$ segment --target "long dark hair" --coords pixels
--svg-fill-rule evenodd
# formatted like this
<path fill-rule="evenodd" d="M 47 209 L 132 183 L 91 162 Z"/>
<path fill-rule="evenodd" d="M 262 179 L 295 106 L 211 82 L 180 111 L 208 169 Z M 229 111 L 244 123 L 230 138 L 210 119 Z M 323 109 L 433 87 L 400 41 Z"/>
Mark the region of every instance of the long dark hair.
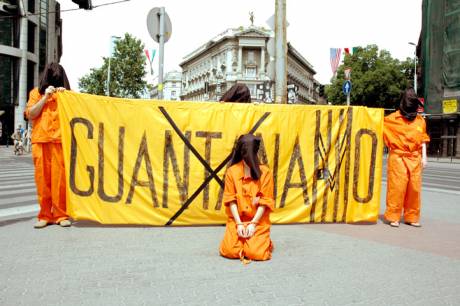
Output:
<path fill-rule="evenodd" d="M 59 64 L 54 62 L 46 65 L 41 76 L 39 83 L 38 90 L 39 88 L 39 93 L 43 95 L 45 91 L 48 86 L 63 87 L 70 91 L 70 85 L 67 76 L 63 67 Z"/>
<path fill-rule="evenodd" d="M 220 101 L 227 102 L 251 103 L 251 96 L 249 88 L 244 84 L 235 84 L 227 91 L 226 91 L 220 99 Z"/>
<path fill-rule="evenodd" d="M 261 174 L 260 166 L 260 162 L 258 158 L 258 152 L 260 145 L 261 140 L 260 137 L 255 136 L 252 134 L 246 134 L 239 137 L 235 148 L 233 154 L 231 165 L 241 162 L 243 160 L 249 166 L 252 179 L 257 180 L 260 178 Z"/>

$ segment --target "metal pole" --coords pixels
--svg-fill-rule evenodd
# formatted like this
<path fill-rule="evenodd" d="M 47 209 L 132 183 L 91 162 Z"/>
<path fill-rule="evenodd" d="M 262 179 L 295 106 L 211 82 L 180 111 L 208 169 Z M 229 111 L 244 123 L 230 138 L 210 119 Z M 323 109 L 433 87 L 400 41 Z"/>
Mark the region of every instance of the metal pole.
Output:
<path fill-rule="evenodd" d="M 27 13 L 28 9 L 27 5 L 28 1 L 18 1 L 21 15 L 19 23 L 20 23 L 20 30 L 19 47 L 20 51 L 19 66 L 19 73 L 18 96 L 18 105 L 14 106 L 14 124 L 12 128 L 13 132 L 20 124 L 25 125 L 23 117 L 23 113 L 25 109 L 28 98 L 27 93 L 27 81 L 28 77 L 27 64 L 28 42 L 28 30 L 32 31 L 33 27 L 30 29 L 28 29 L 28 22 Z M 8 139 L 11 135 L 6 135 Z M 34 33 L 35 38 L 36 33 Z"/>
<path fill-rule="evenodd" d="M 109 57 L 108 67 L 107 76 L 107 84 L 106 95 L 109 96 L 110 96 L 110 73 L 111 75 L 110 71 L 111 55 Z"/>
<path fill-rule="evenodd" d="M 417 95 L 417 61 L 416 48 L 415 46 L 414 57 L 414 90 Z"/>
<path fill-rule="evenodd" d="M 159 20 L 160 24 L 159 27 L 160 32 L 159 35 L 159 65 L 158 86 L 158 93 L 159 99 L 163 99 L 163 83 L 164 55 L 164 42 L 165 22 L 164 17 L 165 13 L 165 9 L 164 7 L 160 7 L 160 11 Z"/>
<path fill-rule="evenodd" d="M 407 44 L 414 46 L 414 79 L 414 90 L 417 95 L 417 44 L 413 43 L 414 42 L 410 42 Z"/>
<path fill-rule="evenodd" d="M 287 55 L 286 32 L 286 0 L 275 0 L 275 78 L 276 82 L 275 89 L 275 103 L 287 103 Z"/>
<path fill-rule="evenodd" d="M 347 106 L 350 106 L 350 93 L 348 93 L 347 96 Z"/>

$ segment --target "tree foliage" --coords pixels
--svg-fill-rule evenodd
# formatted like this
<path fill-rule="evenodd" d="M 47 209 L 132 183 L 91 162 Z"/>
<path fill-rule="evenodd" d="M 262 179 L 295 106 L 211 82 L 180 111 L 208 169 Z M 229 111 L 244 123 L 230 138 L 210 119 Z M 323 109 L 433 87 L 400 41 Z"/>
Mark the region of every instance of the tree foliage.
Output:
<path fill-rule="evenodd" d="M 116 41 L 113 55 L 110 59 L 110 96 L 130 98 L 139 98 L 147 86 L 145 79 L 145 59 L 143 54 L 144 46 L 140 40 L 126 33 L 124 37 Z M 106 95 L 107 72 L 109 65 L 109 58 L 103 58 L 103 65 L 99 68 L 92 68 L 88 74 L 79 79 L 79 87 L 82 92 L 100 95 Z"/>
<path fill-rule="evenodd" d="M 332 80 L 332 84 L 326 86 L 326 92 L 329 102 L 336 104 L 346 104 L 346 97 L 341 90 L 344 82 L 344 70 L 347 66 L 352 68 L 351 75 L 352 89 L 350 99 L 351 105 L 362 105 L 370 107 L 375 107 L 394 108 L 402 90 L 412 86 L 413 71 L 413 61 L 409 58 L 402 62 L 397 59 L 392 58 L 390 53 L 384 49 L 379 51 L 377 45 L 368 45 L 366 48 L 358 47 L 352 55 L 345 55 L 344 62 L 338 69 L 337 73 L 337 77 Z"/>

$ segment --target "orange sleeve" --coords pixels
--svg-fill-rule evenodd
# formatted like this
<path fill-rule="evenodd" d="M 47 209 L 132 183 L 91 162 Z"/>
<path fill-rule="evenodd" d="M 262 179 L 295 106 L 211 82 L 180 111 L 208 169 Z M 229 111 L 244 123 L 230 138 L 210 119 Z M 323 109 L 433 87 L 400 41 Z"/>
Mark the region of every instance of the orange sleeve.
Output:
<path fill-rule="evenodd" d="M 29 119 L 29 112 L 30 108 L 38 102 L 41 98 L 41 96 L 37 88 L 35 88 L 31 90 L 29 94 L 29 99 L 26 107 L 25 114 L 28 119 Z"/>
<path fill-rule="evenodd" d="M 225 182 L 223 200 L 223 204 L 226 206 L 233 202 L 236 202 L 237 198 L 237 194 L 236 189 L 233 178 L 232 177 L 230 171 L 227 171 L 225 175 Z"/>
<path fill-rule="evenodd" d="M 274 198 L 274 181 L 272 173 L 269 169 L 262 175 L 261 179 L 260 190 L 257 196 L 260 197 L 259 202 L 258 204 L 261 205 L 265 206 L 271 210 L 273 212 L 275 203 Z"/>
<path fill-rule="evenodd" d="M 391 144 L 392 132 L 390 125 L 391 120 L 390 117 L 392 115 L 389 115 L 385 117 L 384 118 L 383 133 L 383 137 L 385 145 L 389 148 Z"/>
<path fill-rule="evenodd" d="M 423 119 L 422 128 L 422 141 L 423 143 L 427 143 L 430 142 L 430 138 L 428 134 L 426 132 L 426 123 L 425 119 Z"/>

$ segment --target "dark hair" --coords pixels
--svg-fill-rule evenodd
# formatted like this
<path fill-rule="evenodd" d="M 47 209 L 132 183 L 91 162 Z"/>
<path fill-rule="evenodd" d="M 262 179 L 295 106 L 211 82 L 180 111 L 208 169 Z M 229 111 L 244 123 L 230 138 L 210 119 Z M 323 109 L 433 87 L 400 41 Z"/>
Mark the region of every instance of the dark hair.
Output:
<path fill-rule="evenodd" d="M 242 160 L 250 167 L 251 176 L 254 180 L 258 180 L 261 177 L 260 162 L 257 156 L 261 141 L 260 137 L 255 136 L 252 134 L 246 134 L 239 137 L 235 148 L 233 154 L 231 165 L 241 162 Z"/>
<path fill-rule="evenodd" d="M 234 84 L 230 89 L 226 91 L 220 99 L 220 101 L 227 102 L 231 102 L 250 103 L 251 101 L 251 96 L 249 88 L 244 84 Z"/>
<path fill-rule="evenodd" d="M 46 65 L 42 73 L 39 83 L 39 93 L 43 95 L 45 91 L 48 86 L 63 87 L 70 91 L 70 85 L 67 76 L 63 67 L 59 64 L 54 62 Z"/>
<path fill-rule="evenodd" d="M 417 111 L 418 107 L 422 105 L 422 104 L 418 97 L 413 88 L 409 88 L 402 92 L 400 98 L 399 109 L 402 115 L 407 119 L 411 121 L 415 119 L 417 115 Z"/>

